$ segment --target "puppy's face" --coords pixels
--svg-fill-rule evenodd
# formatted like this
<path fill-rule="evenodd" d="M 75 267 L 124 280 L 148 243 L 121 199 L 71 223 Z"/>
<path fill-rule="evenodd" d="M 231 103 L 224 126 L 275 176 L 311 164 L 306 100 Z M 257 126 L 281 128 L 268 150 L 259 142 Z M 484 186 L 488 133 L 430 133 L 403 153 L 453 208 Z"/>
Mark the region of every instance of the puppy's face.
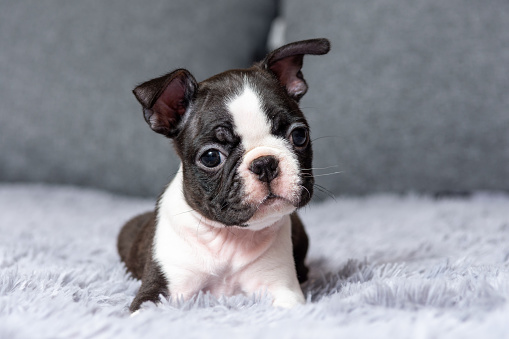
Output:
<path fill-rule="evenodd" d="M 313 179 L 311 169 L 312 153 L 308 125 L 296 102 L 285 93 L 276 79 L 268 73 L 255 70 L 226 72 L 200 84 L 183 130 L 175 139 L 175 144 L 183 162 L 184 194 L 191 207 L 210 219 L 226 225 L 261 227 L 304 205 L 310 200 L 313 189 Z"/>
<path fill-rule="evenodd" d="M 319 39 L 287 45 L 269 54 L 265 60 L 249 69 L 228 71 L 215 76 L 198 84 L 186 70 L 177 70 L 163 77 L 152 80 L 137 87 L 134 92 L 144 107 L 145 118 L 155 131 L 174 139 L 176 149 L 183 163 L 184 196 L 190 206 L 208 219 L 221 225 L 247 227 L 257 229 L 269 226 L 283 216 L 308 203 L 313 193 L 312 152 L 308 124 L 298 106 L 298 100 L 308 89 L 300 71 L 304 54 L 325 54 L 329 49 L 327 40 Z"/>

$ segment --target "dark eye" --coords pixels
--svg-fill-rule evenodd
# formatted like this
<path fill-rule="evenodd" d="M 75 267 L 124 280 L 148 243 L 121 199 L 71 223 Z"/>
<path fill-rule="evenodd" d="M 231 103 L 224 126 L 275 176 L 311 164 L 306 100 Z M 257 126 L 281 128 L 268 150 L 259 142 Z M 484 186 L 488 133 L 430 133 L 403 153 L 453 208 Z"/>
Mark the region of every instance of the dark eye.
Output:
<path fill-rule="evenodd" d="M 209 149 L 202 154 L 200 158 L 201 163 L 205 166 L 209 168 L 213 168 L 218 166 L 219 165 L 220 165 L 222 160 L 220 151 L 216 149 Z"/>
<path fill-rule="evenodd" d="M 293 144 L 297 147 L 305 147 L 308 141 L 308 134 L 307 129 L 298 127 L 300 128 L 295 128 L 291 133 L 291 140 Z"/>

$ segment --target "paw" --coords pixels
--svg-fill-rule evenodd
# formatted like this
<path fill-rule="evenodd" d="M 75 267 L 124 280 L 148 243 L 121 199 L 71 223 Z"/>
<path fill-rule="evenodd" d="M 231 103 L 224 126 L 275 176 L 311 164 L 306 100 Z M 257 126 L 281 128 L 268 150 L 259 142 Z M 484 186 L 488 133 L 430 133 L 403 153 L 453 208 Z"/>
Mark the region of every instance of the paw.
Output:
<path fill-rule="evenodd" d="M 278 307 L 289 309 L 299 305 L 305 304 L 305 299 L 303 293 L 299 289 L 298 291 L 286 290 L 281 290 L 276 292 L 278 293 L 273 293 L 274 300 L 273 301 L 273 306 Z"/>

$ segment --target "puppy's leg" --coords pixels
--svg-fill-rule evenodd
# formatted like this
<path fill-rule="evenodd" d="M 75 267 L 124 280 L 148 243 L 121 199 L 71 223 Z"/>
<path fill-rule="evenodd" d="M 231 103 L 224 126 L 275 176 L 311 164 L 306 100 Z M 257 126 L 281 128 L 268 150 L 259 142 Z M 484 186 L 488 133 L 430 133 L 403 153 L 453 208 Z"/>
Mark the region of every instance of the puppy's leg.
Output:
<path fill-rule="evenodd" d="M 146 301 L 158 302 L 160 293 L 166 297 L 168 296 L 167 281 L 156 262 L 154 261 L 152 252 L 155 230 L 155 212 L 149 212 L 138 216 L 128 221 L 121 231 L 118 238 L 118 251 L 128 270 L 135 278 L 142 280 L 142 284 L 130 307 L 131 312 L 138 310 L 142 303 Z"/>
<path fill-rule="evenodd" d="M 292 230 L 292 234 L 293 254 L 296 267 L 297 275 L 299 283 L 302 283 L 306 281 L 308 277 L 308 269 L 304 262 L 308 249 L 309 245 L 309 241 L 302 222 L 296 212 L 291 215 Z"/>
<path fill-rule="evenodd" d="M 249 283 L 266 288 L 273 298 L 273 305 L 277 307 L 290 308 L 306 302 L 305 298 L 297 277 L 296 270 L 294 253 L 292 253 L 292 227 L 298 227 L 302 230 L 302 223 L 290 223 L 293 218 L 288 218 L 286 222 L 277 233 L 277 237 L 274 243 L 262 257 L 254 263 L 246 273 L 250 280 Z M 302 245 L 307 243 L 302 238 L 303 232 L 298 239 L 300 246 L 297 247 L 303 251 L 298 251 L 300 263 L 299 266 L 304 267 L 303 262 L 305 254 L 305 246 Z"/>
<path fill-rule="evenodd" d="M 161 293 L 164 297 L 168 297 L 168 287 L 167 281 L 160 269 L 158 265 L 150 258 L 145 267 L 145 271 L 143 273 L 142 284 L 136 296 L 133 300 L 129 308 L 130 312 L 136 312 L 144 302 L 149 301 L 156 303 L 159 301 L 159 296 Z"/>
<path fill-rule="evenodd" d="M 292 308 L 298 305 L 305 303 L 305 298 L 302 291 L 298 288 L 299 289 L 292 289 L 282 288 L 278 290 L 272 290 L 271 292 L 274 298 L 273 306 L 277 307 L 286 308 Z"/>
<path fill-rule="evenodd" d="M 127 222 L 123 227 L 118 237 L 117 246 L 119 254 L 127 269 L 136 279 L 141 279 L 144 271 L 148 252 L 152 245 L 151 243 L 153 238 L 155 223 L 155 212 L 148 212 L 137 216 Z"/>

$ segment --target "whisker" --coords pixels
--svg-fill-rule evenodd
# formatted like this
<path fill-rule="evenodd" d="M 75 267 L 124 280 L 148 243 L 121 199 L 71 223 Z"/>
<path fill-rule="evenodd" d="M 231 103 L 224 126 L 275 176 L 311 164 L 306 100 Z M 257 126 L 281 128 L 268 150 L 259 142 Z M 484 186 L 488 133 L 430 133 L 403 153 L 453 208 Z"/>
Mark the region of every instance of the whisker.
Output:
<path fill-rule="evenodd" d="M 304 108 L 307 108 L 305 107 L 299 107 L 299 108 L 292 110 L 288 111 L 289 114 L 290 112 L 290 114 L 294 112 L 296 112 Z M 309 108 L 313 108 L 311 107 L 306 107 Z"/>
<path fill-rule="evenodd" d="M 323 170 L 332 168 L 336 168 L 340 166 L 338 165 L 331 165 L 333 166 L 322 167 L 310 168 L 308 169 L 304 168 L 300 170 Z"/>
<path fill-rule="evenodd" d="M 305 186 L 301 185 L 300 186 L 307 191 L 309 197 L 311 198 L 311 194 L 307 188 Z"/>
<path fill-rule="evenodd" d="M 335 195 L 332 193 L 333 192 L 329 190 L 323 186 L 315 183 L 313 185 L 319 189 L 321 189 L 323 191 L 330 193 L 331 195 Z"/>
<path fill-rule="evenodd" d="M 187 211 L 186 211 L 175 214 L 172 216 L 177 216 L 182 214 L 189 213 L 197 210 L 193 209 L 192 209 Z"/>
<path fill-rule="evenodd" d="M 324 191 L 322 191 L 318 189 L 316 192 L 317 194 L 321 194 L 326 197 L 335 201 L 336 203 L 337 201 L 337 199 L 332 195 L 331 195 Z"/>
<path fill-rule="evenodd" d="M 339 138 L 339 136 L 335 135 L 331 135 L 333 136 L 326 136 L 318 137 L 314 139 L 311 140 L 311 142 L 313 142 L 321 139 L 330 138 Z"/>
<path fill-rule="evenodd" d="M 314 176 L 315 177 L 327 176 L 332 175 L 344 173 L 344 171 L 339 171 L 335 172 L 323 174 L 314 175 Z M 306 175 L 310 177 L 313 176 L 313 175 L 309 174 L 310 175 Z"/>
<path fill-rule="evenodd" d="M 336 202 L 337 202 L 335 195 L 330 191 L 324 187 L 318 184 L 313 184 L 313 186 L 319 190 L 321 192 L 326 194 L 330 197 Z"/>

